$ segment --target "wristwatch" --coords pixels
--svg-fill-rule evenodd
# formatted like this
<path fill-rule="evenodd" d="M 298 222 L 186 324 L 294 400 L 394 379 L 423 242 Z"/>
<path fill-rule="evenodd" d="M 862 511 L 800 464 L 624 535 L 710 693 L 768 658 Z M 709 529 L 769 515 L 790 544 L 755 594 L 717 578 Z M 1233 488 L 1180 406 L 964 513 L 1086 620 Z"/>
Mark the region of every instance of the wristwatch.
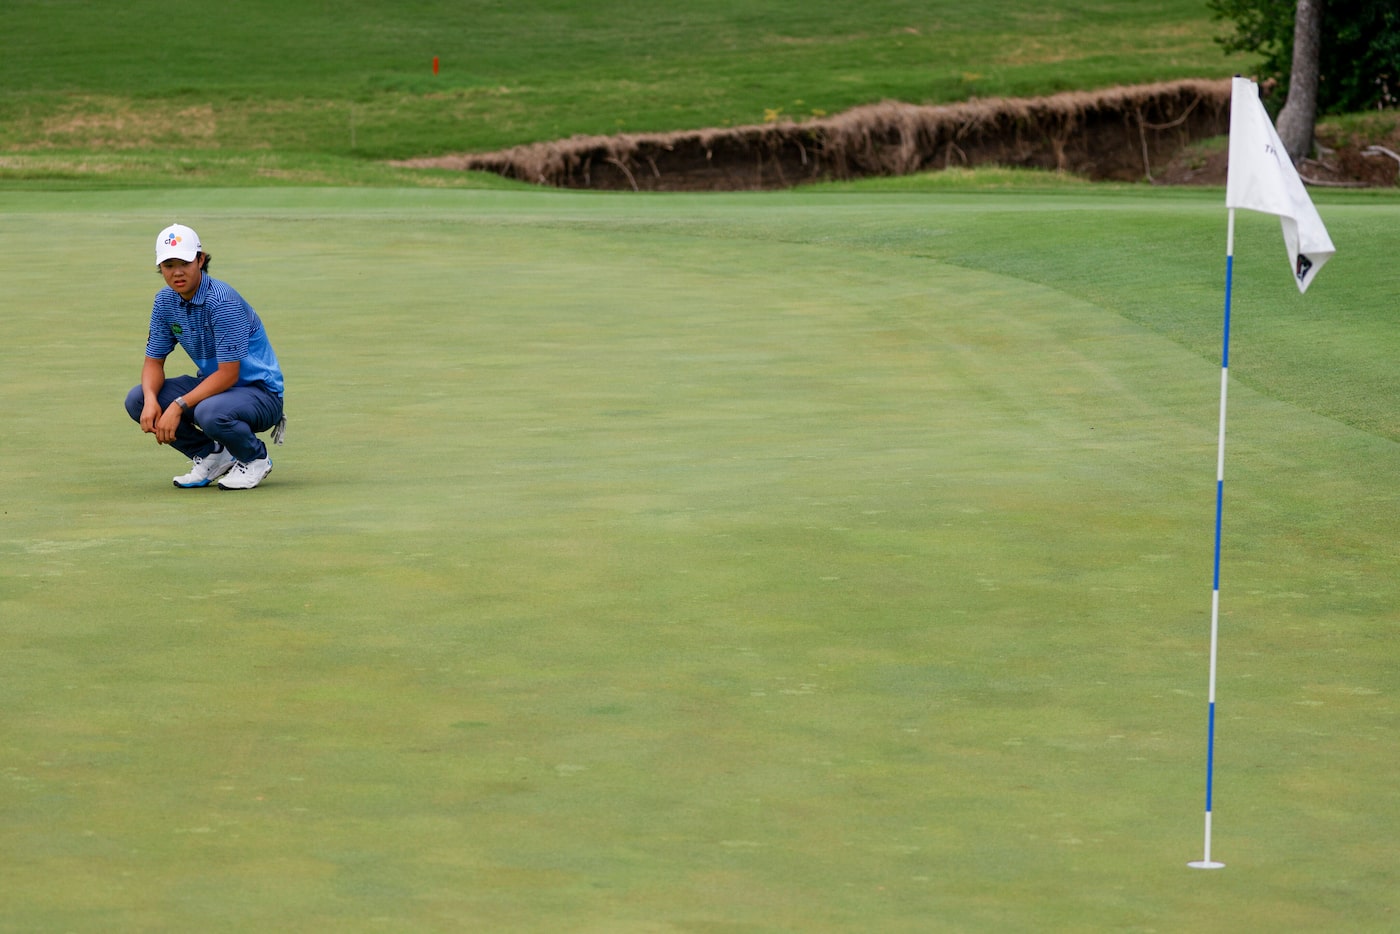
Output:
<path fill-rule="evenodd" d="M 187 413 L 190 411 L 190 407 L 184 400 L 183 396 L 175 398 L 174 402 L 181 408 L 183 412 Z"/>

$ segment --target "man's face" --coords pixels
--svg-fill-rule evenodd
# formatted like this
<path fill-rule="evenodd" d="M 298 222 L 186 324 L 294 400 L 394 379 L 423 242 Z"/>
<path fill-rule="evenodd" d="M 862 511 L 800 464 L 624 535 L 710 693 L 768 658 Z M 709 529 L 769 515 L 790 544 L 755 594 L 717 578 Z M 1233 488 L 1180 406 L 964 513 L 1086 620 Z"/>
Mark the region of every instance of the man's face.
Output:
<path fill-rule="evenodd" d="M 195 261 L 187 261 L 172 257 L 162 262 L 159 267 L 167 285 L 188 301 L 195 294 L 201 282 L 200 257 L 196 256 Z"/>

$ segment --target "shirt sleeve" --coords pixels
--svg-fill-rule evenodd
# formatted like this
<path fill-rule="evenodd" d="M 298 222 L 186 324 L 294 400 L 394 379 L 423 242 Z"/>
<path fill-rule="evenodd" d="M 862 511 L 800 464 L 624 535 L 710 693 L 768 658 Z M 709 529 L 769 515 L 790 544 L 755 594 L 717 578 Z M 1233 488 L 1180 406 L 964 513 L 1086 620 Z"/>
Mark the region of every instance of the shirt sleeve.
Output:
<path fill-rule="evenodd" d="M 145 355 L 149 358 L 163 359 L 171 353 L 176 345 L 176 339 L 165 317 L 161 311 L 159 297 L 153 303 Z"/>

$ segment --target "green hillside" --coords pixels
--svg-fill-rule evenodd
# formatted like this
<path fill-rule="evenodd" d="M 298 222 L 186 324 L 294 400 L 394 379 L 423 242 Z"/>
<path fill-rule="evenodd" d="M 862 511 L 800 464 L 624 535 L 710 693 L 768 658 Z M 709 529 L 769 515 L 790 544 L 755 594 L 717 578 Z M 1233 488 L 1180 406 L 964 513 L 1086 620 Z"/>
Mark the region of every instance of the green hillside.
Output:
<path fill-rule="evenodd" d="M 261 0 L 209 5 L 186 19 L 149 0 L 95 7 L 73 0 L 14 0 L 0 7 L 0 183 L 34 179 L 84 184 L 403 182 L 412 176 L 372 166 L 375 159 L 485 150 L 572 135 L 683 129 L 809 118 L 884 99 L 921 103 L 993 96 L 1022 96 L 1191 77 L 1222 77 L 1241 67 L 1212 41 L 1223 27 L 1210 19 L 1203 0 L 1076 2 L 921 3 L 888 0 L 852 5 L 834 0 L 782 0 L 770 3 L 711 0 L 697 4 L 545 2 L 290 4 Z"/>

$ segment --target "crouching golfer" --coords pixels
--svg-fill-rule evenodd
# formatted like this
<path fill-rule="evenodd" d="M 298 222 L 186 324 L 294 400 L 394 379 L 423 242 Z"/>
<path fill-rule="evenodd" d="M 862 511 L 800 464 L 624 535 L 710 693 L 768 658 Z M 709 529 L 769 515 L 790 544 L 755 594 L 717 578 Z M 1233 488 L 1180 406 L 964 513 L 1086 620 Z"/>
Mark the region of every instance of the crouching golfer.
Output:
<path fill-rule="evenodd" d="M 285 422 L 283 415 L 283 375 L 258 314 L 232 287 L 208 275 L 210 259 L 192 228 L 176 224 L 161 231 L 156 241 L 156 263 L 167 285 L 155 295 L 140 384 L 127 393 L 126 410 L 145 432 L 193 459 L 190 471 L 172 479 L 177 488 L 205 487 L 217 480 L 221 490 L 245 490 L 257 487 L 273 468 L 266 444 L 255 435 L 271 429 L 274 443 L 281 443 Z M 165 360 L 178 342 L 197 367 L 198 376 L 166 377 Z"/>

